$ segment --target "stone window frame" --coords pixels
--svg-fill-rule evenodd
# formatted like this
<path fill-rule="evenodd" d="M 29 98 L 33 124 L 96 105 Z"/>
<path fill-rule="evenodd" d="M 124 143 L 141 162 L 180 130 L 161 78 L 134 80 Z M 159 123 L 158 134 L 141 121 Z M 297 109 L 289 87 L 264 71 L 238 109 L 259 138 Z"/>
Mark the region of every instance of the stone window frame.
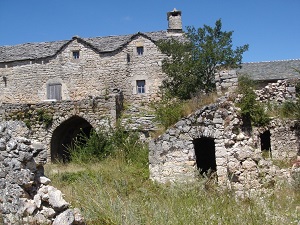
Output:
<path fill-rule="evenodd" d="M 50 100 L 55 100 L 59 101 L 62 100 L 62 84 L 58 82 L 54 82 L 52 83 L 48 83 L 47 86 L 47 99 Z"/>
<path fill-rule="evenodd" d="M 145 52 L 144 42 L 142 41 L 137 41 L 135 44 L 135 55 L 139 57 L 144 56 L 146 51 Z"/>
<path fill-rule="evenodd" d="M 72 59 L 75 60 L 79 60 L 80 58 L 80 50 L 73 50 L 72 53 Z"/>
<path fill-rule="evenodd" d="M 146 94 L 146 80 L 136 80 L 136 93 L 139 94 Z"/>
<path fill-rule="evenodd" d="M 137 55 L 140 56 L 144 55 L 144 47 L 142 46 L 138 46 L 136 47 Z"/>

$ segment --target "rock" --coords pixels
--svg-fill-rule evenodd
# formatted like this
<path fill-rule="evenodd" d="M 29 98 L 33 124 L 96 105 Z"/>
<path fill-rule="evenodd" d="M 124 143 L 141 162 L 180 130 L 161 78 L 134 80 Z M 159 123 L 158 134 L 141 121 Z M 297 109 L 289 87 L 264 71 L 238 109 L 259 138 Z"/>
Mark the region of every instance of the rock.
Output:
<path fill-rule="evenodd" d="M 84 217 L 82 216 L 80 210 L 77 208 L 75 208 L 73 209 L 74 213 L 74 220 L 75 220 L 74 224 L 79 225 L 85 225 Z"/>
<path fill-rule="evenodd" d="M 35 220 L 37 224 L 41 224 L 45 225 L 43 224 L 47 225 L 52 223 L 52 221 L 46 218 L 43 214 L 39 213 L 34 216 L 34 220 Z"/>
<path fill-rule="evenodd" d="M 40 176 L 38 179 L 38 181 L 42 184 L 47 185 L 52 182 L 51 181 L 49 178 L 48 178 L 44 176 Z"/>
<path fill-rule="evenodd" d="M 33 199 L 35 203 L 35 206 L 36 204 L 37 208 L 41 208 L 41 202 L 42 204 L 41 197 L 39 194 L 36 194 Z"/>
<path fill-rule="evenodd" d="M 75 220 L 74 213 L 71 209 L 69 209 L 65 211 L 58 215 L 53 222 L 53 224 L 51 225 L 71 225 L 73 224 Z"/>
<path fill-rule="evenodd" d="M 61 211 L 69 206 L 69 202 L 68 204 L 63 198 L 61 191 L 53 187 L 49 187 L 48 190 L 49 200 L 48 200 L 50 205 L 52 206 L 54 210 L 59 211 Z"/>
<path fill-rule="evenodd" d="M 36 204 L 35 204 L 34 200 L 27 200 L 25 203 L 24 209 L 23 211 L 28 215 L 32 215 L 37 208 Z"/>
<path fill-rule="evenodd" d="M 41 209 L 41 214 L 42 214 L 47 218 L 53 218 L 56 214 L 55 210 L 54 209 L 43 206 L 42 211 Z"/>

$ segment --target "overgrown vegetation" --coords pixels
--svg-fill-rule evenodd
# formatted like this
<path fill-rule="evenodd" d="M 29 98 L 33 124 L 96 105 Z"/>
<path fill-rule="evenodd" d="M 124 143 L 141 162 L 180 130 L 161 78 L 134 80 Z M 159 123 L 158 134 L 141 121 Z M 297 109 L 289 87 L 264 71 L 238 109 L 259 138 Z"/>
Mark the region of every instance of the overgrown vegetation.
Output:
<path fill-rule="evenodd" d="M 147 165 L 148 161 L 144 159 L 144 155 L 147 150 L 146 146 L 139 140 L 139 133 L 132 131 L 127 131 L 121 126 L 117 126 L 117 128 L 112 128 L 108 129 L 103 128 L 97 132 L 92 130 L 89 136 L 83 133 L 80 134 L 75 140 L 73 145 L 69 147 L 68 151 L 70 154 L 70 158 L 72 162 L 82 164 L 96 162 L 103 160 L 108 157 L 114 156 L 118 156 L 124 159 L 128 163 L 134 162 L 139 163 Z M 141 162 L 142 158 L 144 161 Z"/>
<path fill-rule="evenodd" d="M 255 84 L 253 80 L 252 80 L 247 76 L 239 76 L 238 81 L 238 93 L 242 96 L 238 104 L 238 105 L 241 109 L 241 115 L 245 124 L 250 126 L 254 125 L 255 126 L 263 126 L 269 123 L 270 119 L 265 110 L 265 109 L 261 103 L 260 103 L 256 100 L 257 96 L 254 91 L 255 89 Z"/>
<path fill-rule="evenodd" d="M 177 122 L 182 118 L 190 114 L 196 110 L 204 106 L 205 105 L 213 103 L 217 98 L 217 97 L 216 93 L 210 93 L 206 94 L 199 94 L 195 96 L 188 100 L 181 100 L 174 98 L 172 99 L 167 97 L 163 98 L 160 102 L 156 102 L 152 104 L 152 106 L 155 110 L 156 121 L 157 121 L 162 125 L 164 129 L 166 129 L 173 125 Z"/>
<path fill-rule="evenodd" d="M 215 22 L 215 27 L 211 27 L 205 24 L 202 28 L 187 27 L 186 41 L 179 41 L 174 39 L 159 41 L 158 45 L 161 51 L 169 57 L 163 60 L 162 70 L 168 75 L 168 79 L 163 81 L 163 89 L 165 93 L 171 97 L 175 97 L 179 99 L 190 99 L 194 93 L 204 92 L 208 93 L 216 89 L 214 80 L 216 71 L 225 68 L 237 68 L 241 63 L 243 53 L 248 50 L 248 45 L 244 45 L 233 50 L 232 39 L 233 31 L 222 31 L 222 23 L 220 19 Z"/>
<path fill-rule="evenodd" d="M 53 121 L 53 117 L 50 113 L 43 109 L 38 109 L 36 113 L 37 113 L 38 121 L 43 123 L 46 128 L 50 127 L 51 126 Z"/>
<path fill-rule="evenodd" d="M 124 134 L 127 138 L 116 139 L 121 134 L 113 135 L 118 147 L 114 149 L 114 153 L 98 159 L 91 155 L 90 161 L 84 161 L 84 163 L 72 162 L 68 164 L 50 164 L 46 166 L 46 174 L 52 181 L 52 185 L 60 189 L 72 206 L 80 208 L 89 225 L 107 224 L 165 224 L 242 224 L 297 224 L 299 220 L 299 213 L 296 209 L 300 199 L 300 192 L 290 186 L 284 185 L 275 190 L 274 194 L 264 195 L 250 199 L 239 200 L 230 192 L 219 192 L 216 186 L 208 191 L 205 188 L 206 179 L 201 179 L 193 183 L 185 184 L 158 184 L 149 180 L 148 159 L 148 150 L 142 143 L 138 148 L 136 142 L 128 134 Z"/>

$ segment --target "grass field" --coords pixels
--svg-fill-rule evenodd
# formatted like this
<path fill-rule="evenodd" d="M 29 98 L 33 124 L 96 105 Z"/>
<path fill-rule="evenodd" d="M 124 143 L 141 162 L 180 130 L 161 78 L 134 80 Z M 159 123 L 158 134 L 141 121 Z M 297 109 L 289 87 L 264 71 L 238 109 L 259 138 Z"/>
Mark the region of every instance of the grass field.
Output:
<path fill-rule="evenodd" d="M 195 224 L 260 224 L 280 225 L 287 224 L 300 224 L 300 190 L 286 184 L 278 185 L 267 194 L 248 199 L 238 199 L 229 191 L 221 192 L 213 185 L 208 189 L 204 187 L 205 179 L 187 184 L 158 184 L 149 180 L 148 163 L 143 164 L 126 160 L 123 154 L 117 154 L 98 162 L 88 163 L 50 164 L 45 167 L 46 174 L 52 181 L 52 185 L 60 189 L 72 206 L 80 208 L 88 224 L 118 224 L 135 225 L 144 224 L 173 225 L 180 224 L 184 225 Z M 147 148 L 141 150 L 140 157 L 147 157 Z"/>

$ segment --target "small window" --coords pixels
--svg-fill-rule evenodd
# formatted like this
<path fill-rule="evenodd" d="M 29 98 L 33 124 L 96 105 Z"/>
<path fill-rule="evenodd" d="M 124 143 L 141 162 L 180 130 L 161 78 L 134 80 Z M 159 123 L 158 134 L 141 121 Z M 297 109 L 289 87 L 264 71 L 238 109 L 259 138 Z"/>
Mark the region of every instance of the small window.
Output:
<path fill-rule="evenodd" d="M 130 55 L 131 54 L 127 53 L 127 63 L 130 63 Z"/>
<path fill-rule="evenodd" d="M 138 94 L 142 94 L 145 93 L 145 80 L 137 80 L 137 92 Z"/>
<path fill-rule="evenodd" d="M 73 58 L 75 59 L 79 59 L 80 53 L 79 55 L 79 51 L 73 51 Z"/>
<path fill-rule="evenodd" d="M 137 54 L 139 55 L 143 55 L 144 51 L 144 50 L 143 46 L 139 46 L 141 47 L 137 47 Z"/>
<path fill-rule="evenodd" d="M 62 99 L 61 94 L 61 86 L 63 86 L 59 83 L 55 83 L 57 84 L 48 84 L 47 89 L 47 97 L 48 99 L 52 99 L 61 100 Z"/>

